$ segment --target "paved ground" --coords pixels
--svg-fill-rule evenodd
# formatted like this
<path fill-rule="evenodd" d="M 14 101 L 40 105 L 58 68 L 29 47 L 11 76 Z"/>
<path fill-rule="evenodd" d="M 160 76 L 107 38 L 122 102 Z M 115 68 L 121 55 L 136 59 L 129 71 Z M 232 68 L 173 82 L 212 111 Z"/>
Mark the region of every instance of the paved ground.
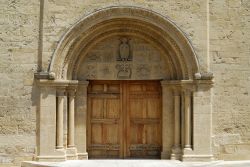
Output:
<path fill-rule="evenodd" d="M 73 160 L 75 161 L 68 161 L 56 163 L 44 163 L 30 162 L 26 162 L 22 163 L 22 167 L 250 167 L 250 160 L 248 161 L 223 161 L 203 162 L 184 162 L 168 160 L 87 160 L 83 161 L 77 160 Z"/>

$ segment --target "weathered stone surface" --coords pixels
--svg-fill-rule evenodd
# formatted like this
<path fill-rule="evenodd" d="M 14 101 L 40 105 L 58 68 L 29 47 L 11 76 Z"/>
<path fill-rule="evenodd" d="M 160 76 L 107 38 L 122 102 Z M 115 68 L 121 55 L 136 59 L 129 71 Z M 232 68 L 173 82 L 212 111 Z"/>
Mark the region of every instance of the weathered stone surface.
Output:
<path fill-rule="evenodd" d="M 236 148 L 242 144 L 247 146 L 246 148 L 249 146 L 249 121 L 250 115 L 249 111 L 250 107 L 249 103 L 250 99 L 249 93 L 250 89 L 250 82 L 249 78 L 250 74 L 249 51 L 249 44 L 250 38 L 248 28 L 249 30 L 249 14 L 246 14 L 246 11 L 250 11 L 246 1 L 234 0 L 228 0 L 219 2 L 211 1 L 210 7 L 210 45 L 211 65 L 211 69 L 214 73 L 215 78 L 214 97 L 214 104 L 213 123 L 214 127 L 213 132 L 215 136 L 214 154 L 219 156 L 216 158 L 225 159 L 244 159 L 247 157 L 240 155 L 241 150 Z M 250 150 L 246 149 L 246 153 L 249 155 Z M 222 139 L 222 141 L 218 143 L 218 139 Z"/>
<path fill-rule="evenodd" d="M 33 99 L 31 96 L 32 92 L 33 74 L 36 69 L 37 48 L 38 42 L 37 40 L 38 36 L 39 10 L 39 1 L 10 1 L 4 0 L 0 2 L 0 79 L 0 139 L 0 164 L 4 164 L 4 166 L 19 166 L 22 159 L 32 160 L 35 149 L 35 145 L 36 115 L 35 108 L 33 106 Z"/>
<path fill-rule="evenodd" d="M 198 57 L 202 71 L 213 71 L 215 81 L 212 98 L 213 112 L 213 147 L 215 159 L 231 160 L 250 159 L 250 125 L 249 121 L 250 115 L 250 42 L 250 2 L 246 0 L 203 0 L 199 1 L 187 0 L 98 0 L 76 0 L 72 1 L 64 0 L 45 0 L 43 27 L 43 39 L 42 58 L 43 70 L 47 71 L 48 65 L 59 41 L 70 27 L 85 16 L 104 7 L 124 5 L 142 7 L 159 13 L 169 18 L 183 30 L 193 45 Z M 32 160 L 35 152 L 36 130 L 37 92 L 34 86 L 34 78 L 33 74 L 37 71 L 38 61 L 39 19 L 40 0 L 0 0 L 0 7 L 0 129 L 0 162 L 6 166 L 20 165 L 22 160 Z M 164 66 L 158 66 L 159 60 L 155 51 L 148 46 L 144 48 L 145 44 L 140 41 L 135 54 L 134 60 L 142 63 L 130 65 L 133 70 L 132 79 L 141 79 L 145 76 L 153 74 L 158 79 L 165 75 L 158 74 Z M 82 67 L 87 72 L 89 79 L 101 76 L 107 79 L 117 78 L 117 69 L 115 64 L 109 63 L 116 60 L 111 55 L 108 48 L 96 49 L 95 57 L 89 57 L 87 65 Z M 146 60 L 143 54 L 148 47 L 153 53 L 148 55 Z M 198 104 L 203 104 L 210 99 L 205 96 Z"/>
<path fill-rule="evenodd" d="M 121 43 L 121 37 L 118 36 L 114 38 L 103 41 L 100 43 L 89 52 L 82 63 L 78 75 L 78 79 L 81 80 L 97 79 L 108 80 L 113 80 L 126 79 L 130 80 L 157 79 L 166 79 L 171 78 L 167 72 L 166 61 L 158 50 L 143 40 L 130 37 L 129 41 L 130 43 L 129 56 L 129 60 L 121 60 L 119 57 L 119 47 Z"/>

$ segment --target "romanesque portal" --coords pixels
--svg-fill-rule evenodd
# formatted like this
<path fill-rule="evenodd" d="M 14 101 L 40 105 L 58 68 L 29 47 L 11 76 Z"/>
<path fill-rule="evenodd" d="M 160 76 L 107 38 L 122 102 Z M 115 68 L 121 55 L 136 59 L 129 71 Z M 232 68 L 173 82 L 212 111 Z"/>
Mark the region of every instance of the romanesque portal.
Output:
<path fill-rule="evenodd" d="M 191 160 L 212 160 L 211 143 L 211 94 L 212 78 L 211 74 L 200 71 L 198 61 L 190 43 L 181 30 L 174 24 L 166 18 L 154 12 L 139 8 L 131 7 L 112 7 L 95 12 L 72 26 L 61 40 L 52 58 L 47 75 L 37 75 L 37 84 L 40 90 L 39 117 L 37 149 L 37 161 L 48 161 L 71 159 L 104 158 L 153 158 Z"/>

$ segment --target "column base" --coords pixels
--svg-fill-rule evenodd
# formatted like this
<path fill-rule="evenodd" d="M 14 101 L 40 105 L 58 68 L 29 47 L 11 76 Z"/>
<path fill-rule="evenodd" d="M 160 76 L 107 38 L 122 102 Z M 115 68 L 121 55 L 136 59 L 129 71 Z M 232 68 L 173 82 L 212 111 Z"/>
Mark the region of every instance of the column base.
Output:
<path fill-rule="evenodd" d="M 191 147 L 185 147 L 183 150 L 184 155 L 185 154 L 189 154 L 194 152 L 193 151 Z"/>
<path fill-rule="evenodd" d="M 78 158 L 77 153 L 77 149 L 74 147 L 69 147 L 71 148 L 67 148 L 66 151 L 66 156 L 67 160 L 77 160 Z"/>
<path fill-rule="evenodd" d="M 178 146 L 174 146 L 172 149 L 172 151 L 170 159 L 173 160 L 181 160 L 182 155 L 182 151 L 180 147 Z"/>
<path fill-rule="evenodd" d="M 52 162 L 65 161 L 66 159 L 66 153 L 65 149 L 57 149 L 53 151 L 52 151 L 49 153 L 43 153 L 35 157 L 36 161 L 45 162 L 50 162 L 54 161 Z"/>
<path fill-rule="evenodd" d="M 66 157 L 64 156 L 37 156 L 36 159 L 36 161 L 43 162 L 56 162 L 65 161 L 66 159 Z"/>
<path fill-rule="evenodd" d="M 77 153 L 78 160 L 87 160 L 88 158 L 88 153 L 86 152 L 84 153 Z"/>

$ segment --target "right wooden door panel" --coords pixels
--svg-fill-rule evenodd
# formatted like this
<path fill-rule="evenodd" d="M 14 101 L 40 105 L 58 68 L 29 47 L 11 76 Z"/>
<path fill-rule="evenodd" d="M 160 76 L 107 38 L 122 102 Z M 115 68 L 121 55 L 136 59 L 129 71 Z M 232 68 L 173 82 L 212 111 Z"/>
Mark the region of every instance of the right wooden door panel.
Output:
<path fill-rule="evenodd" d="M 162 139 L 161 132 L 161 90 L 158 82 L 139 82 L 133 81 L 135 82 L 130 82 L 127 86 L 127 107 L 128 105 L 127 112 L 128 115 L 127 120 L 127 135 L 128 133 L 127 140 L 127 156 L 133 158 L 159 158 L 161 150 L 161 137 Z"/>
<path fill-rule="evenodd" d="M 161 146 L 161 89 L 159 81 L 90 81 L 90 84 L 88 88 L 88 119 L 87 130 L 88 152 L 90 158 L 160 158 Z"/>

